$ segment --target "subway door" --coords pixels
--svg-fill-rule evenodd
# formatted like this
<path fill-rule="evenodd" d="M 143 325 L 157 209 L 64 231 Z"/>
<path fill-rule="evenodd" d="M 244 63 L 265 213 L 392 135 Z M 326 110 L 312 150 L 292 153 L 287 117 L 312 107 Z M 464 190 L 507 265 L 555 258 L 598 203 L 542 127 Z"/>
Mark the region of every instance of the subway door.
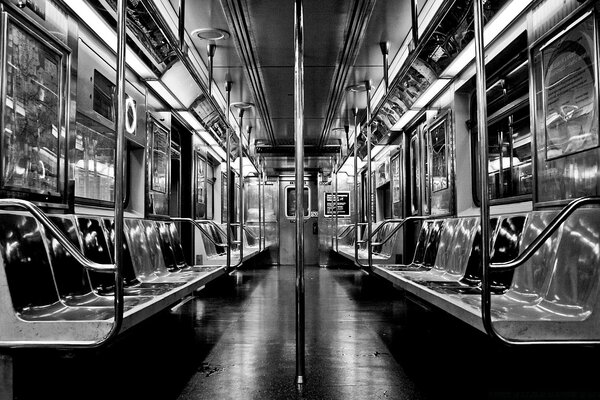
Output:
<path fill-rule="evenodd" d="M 295 182 L 293 178 L 280 178 L 280 211 L 279 222 L 280 226 L 279 233 L 279 265 L 295 265 L 296 261 L 295 251 L 296 247 L 296 232 L 295 215 L 296 205 L 295 201 L 296 197 L 296 193 Z M 310 180 L 305 179 L 303 192 L 305 209 L 304 222 L 304 261 L 305 265 L 318 265 L 319 261 L 318 236 L 318 198 L 316 177 L 308 179 Z"/>

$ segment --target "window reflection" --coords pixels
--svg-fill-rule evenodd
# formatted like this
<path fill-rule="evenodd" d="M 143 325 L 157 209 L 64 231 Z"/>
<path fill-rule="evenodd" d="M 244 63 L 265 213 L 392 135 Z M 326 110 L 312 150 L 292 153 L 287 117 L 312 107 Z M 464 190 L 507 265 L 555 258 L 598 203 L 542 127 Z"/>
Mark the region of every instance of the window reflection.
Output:
<path fill-rule="evenodd" d="M 61 56 L 30 34 L 16 25 L 9 23 L 6 47 L 6 91 L 2 157 L 2 186 L 39 192 L 58 194 L 59 161 L 57 155 L 59 151 L 60 103 L 60 74 Z"/>
<path fill-rule="evenodd" d="M 78 121 L 76 124 L 76 146 L 75 157 L 73 161 L 73 174 L 75 181 L 75 195 L 79 197 L 104 201 L 114 201 L 114 178 L 115 156 L 115 138 L 113 133 L 103 133 L 95 130 Z"/>

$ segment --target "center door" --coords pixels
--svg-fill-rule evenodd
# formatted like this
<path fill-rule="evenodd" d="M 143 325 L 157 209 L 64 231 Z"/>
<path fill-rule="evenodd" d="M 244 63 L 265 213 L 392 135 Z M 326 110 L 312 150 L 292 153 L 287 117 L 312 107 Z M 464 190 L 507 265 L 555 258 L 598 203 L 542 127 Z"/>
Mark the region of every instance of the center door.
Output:
<path fill-rule="evenodd" d="M 295 265 L 296 261 L 296 225 L 295 221 L 296 201 L 296 195 L 295 180 L 292 178 L 282 178 L 280 181 L 280 211 L 279 222 L 280 220 L 279 239 L 279 265 Z M 316 180 L 304 180 L 304 186 L 304 261 L 305 265 L 318 265 L 319 260 L 318 241 L 318 196 L 316 184 Z"/>

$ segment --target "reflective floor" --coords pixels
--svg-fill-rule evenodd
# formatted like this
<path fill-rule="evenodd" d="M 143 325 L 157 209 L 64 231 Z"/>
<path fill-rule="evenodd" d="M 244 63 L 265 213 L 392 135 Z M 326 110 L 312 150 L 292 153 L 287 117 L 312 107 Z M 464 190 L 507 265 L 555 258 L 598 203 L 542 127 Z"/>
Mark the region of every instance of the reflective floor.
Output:
<path fill-rule="evenodd" d="M 515 349 L 494 345 L 483 335 L 438 312 L 427 311 L 411 302 L 386 282 L 353 269 L 306 268 L 306 383 L 300 392 L 294 384 L 295 368 L 295 271 L 293 267 L 273 267 L 240 271 L 212 283 L 191 301 L 171 312 L 166 312 L 128 332 L 108 349 L 69 353 L 52 351 L 21 351 L 16 353 L 15 370 L 17 399 L 392 399 L 445 399 L 456 398 L 487 399 L 600 399 L 596 364 L 599 353 L 592 349 Z"/>

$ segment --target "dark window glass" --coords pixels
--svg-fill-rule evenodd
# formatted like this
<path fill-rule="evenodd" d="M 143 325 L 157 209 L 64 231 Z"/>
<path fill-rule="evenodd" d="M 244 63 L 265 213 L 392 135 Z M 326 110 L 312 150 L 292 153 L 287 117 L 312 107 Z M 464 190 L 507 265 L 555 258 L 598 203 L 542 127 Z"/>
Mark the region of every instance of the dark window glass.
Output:
<path fill-rule="evenodd" d="M 532 195 L 532 148 L 530 123 L 528 62 L 525 35 L 522 35 L 486 66 L 486 72 L 489 77 L 487 85 L 488 119 L 488 187 L 490 199 L 504 199 Z M 475 181 L 474 194 L 476 201 L 480 202 L 479 165 L 479 149 L 476 108 L 477 109 L 476 95 L 473 95 L 471 103 L 473 166 Z"/>
<path fill-rule="evenodd" d="M 112 122 L 115 120 L 114 103 L 115 85 L 103 75 L 96 70 L 94 72 L 93 110 Z"/>

